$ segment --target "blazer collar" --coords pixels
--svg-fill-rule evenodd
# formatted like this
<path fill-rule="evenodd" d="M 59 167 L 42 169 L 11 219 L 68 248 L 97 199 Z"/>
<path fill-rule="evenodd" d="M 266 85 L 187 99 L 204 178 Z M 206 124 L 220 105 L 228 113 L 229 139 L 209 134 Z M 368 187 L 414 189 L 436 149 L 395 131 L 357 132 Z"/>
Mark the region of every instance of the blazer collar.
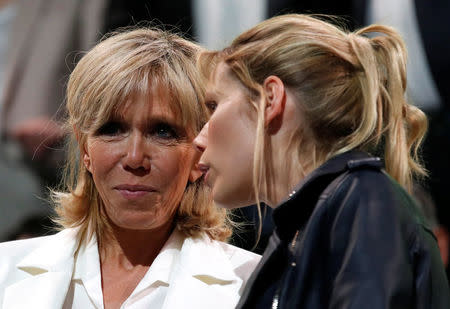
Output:
<path fill-rule="evenodd" d="M 76 247 L 76 230 L 72 229 L 67 229 L 55 235 L 43 238 L 43 244 L 26 256 L 17 264 L 17 268 L 29 274 L 29 277 L 9 286 L 5 290 L 5 295 L 3 304 L 3 308 L 32 308 L 39 309 L 62 308 L 69 287 L 74 265 L 74 255 Z"/>
<path fill-rule="evenodd" d="M 178 258 L 171 273 L 170 286 L 163 308 L 183 308 L 188 302 L 194 308 L 232 308 L 237 304 L 243 281 L 235 272 L 251 259 L 250 255 L 237 257 L 226 251 L 224 244 L 210 239 L 205 235 L 198 238 L 185 238 L 181 247 Z M 72 278 L 76 245 L 76 230 L 68 229 L 47 238 L 43 241 L 43 244 L 20 261 L 16 266 L 20 269 L 28 273 L 29 277 L 6 288 L 3 308 L 17 308 L 18 304 L 20 308 L 34 308 L 39 309 L 62 308 Z M 26 297 L 23 296 L 26 290 Z"/>
<path fill-rule="evenodd" d="M 235 270 L 249 261 L 241 258 L 233 260 L 232 256 L 229 256 L 220 242 L 210 240 L 206 235 L 199 238 L 186 238 L 180 251 L 179 258 L 179 262 L 175 266 L 172 272 L 172 276 L 170 286 L 163 308 L 182 308 L 189 304 L 193 308 L 234 308 L 238 301 L 241 288 L 243 284 L 243 280 L 236 274 Z"/>
<path fill-rule="evenodd" d="M 234 272 L 234 268 L 219 242 L 210 240 L 205 234 L 200 238 L 186 238 L 180 252 L 180 264 L 190 275 L 199 277 L 200 276 L 206 276 L 221 281 L 228 281 L 230 282 L 238 279 Z"/>

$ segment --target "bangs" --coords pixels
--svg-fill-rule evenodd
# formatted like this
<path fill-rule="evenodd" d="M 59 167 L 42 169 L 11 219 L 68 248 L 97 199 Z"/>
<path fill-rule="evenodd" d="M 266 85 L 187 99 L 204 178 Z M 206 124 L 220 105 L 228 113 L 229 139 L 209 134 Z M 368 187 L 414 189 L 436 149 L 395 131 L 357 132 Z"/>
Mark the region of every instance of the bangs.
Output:
<path fill-rule="evenodd" d="M 139 98 L 157 95 L 167 104 L 167 108 L 175 115 L 180 125 L 184 127 L 193 134 L 197 134 L 201 129 L 207 120 L 207 111 L 203 104 L 203 86 L 199 83 L 194 82 L 195 67 L 189 68 L 184 64 L 173 61 L 159 61 L 156 59 L 148 64 L 135 70 L 129 70 L 128 65 L 123 65 L 123 67 L 118 69 L 118 75 L 111 71 L 111 76 L 106 76 L 106 80 L 110 80 L 103 89 L 99 89 L 98 93 L 95 97 L 98 101 L 92 104 L 98 106 L 98 110 L 93 110 L 90 116 L 90 120 L 87 126 L 91 132 L 99 128 L 110 119 L 119 118 L 122 108 L 126 103 L 132 104 Z"/>
<path fill-rule="evenodd" d="M 179 120 L 180 124 L 193 133 L 198 133 L 206 122 L 208 114 L 207 109 L 204 105 L 204 87 L 196 66 L 196 61 L 200 48 L 195 45 L 169 34 L 163 34 L 157 31 L 141 29 L 130 33 L 124 33 L 113 36 L 100 43 L 80 60 L 70 77 L 68 88 L 68 108 L 70 125 L 79 129 L 79 131 L 86 134 L 99 128 L 110 119 L 119 115 L 122 105 L 132 103 L 137 97 L 158 94 L 166 97 L 164 100 L 170 109 Z"/>

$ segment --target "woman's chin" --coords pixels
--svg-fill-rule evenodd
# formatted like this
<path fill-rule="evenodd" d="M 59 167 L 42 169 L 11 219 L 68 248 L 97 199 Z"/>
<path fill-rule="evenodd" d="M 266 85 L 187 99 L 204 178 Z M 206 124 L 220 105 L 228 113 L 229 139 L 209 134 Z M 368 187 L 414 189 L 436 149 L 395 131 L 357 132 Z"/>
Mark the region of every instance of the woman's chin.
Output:
<path fill-rule="evenodd" d="M 256 203 L 253 199 L 249 199 L 247 195 L 246 198 L 240 199 L 236 199 L 236 195 L 230 194 L 225 196 L 224 194 L 220 194 L 214 195 L 214 192 L 213 194 L 213 201 L 216 206 L 222 208 L 228 209 L 232 209 L 244 207 L 252 205 Z"/>
<path fill-rule="evenodd" d="M 243 207 L 244 206 L 240 206 L 235 204 L 221 202 L 214 200 L 214 203 L 217 207 L 227 209 L 233 209 L 241 207 Z"/>
<path fill-rule="evenodd" d="M 150 230 L 161 229 L 169 225 L 172 225 L 173 219 L 169 219 L 170 223 L 166 220 L 157 220 L 154 215 L 150 216 L 146 216 L 141 213 L 135 213 L 137 214 L 131 213 L 133 214 L 127 214 L 122 216 L 117 220 L 111 220 L 114 226 L 116 226 L 121 229 L 134 230 Z"/>

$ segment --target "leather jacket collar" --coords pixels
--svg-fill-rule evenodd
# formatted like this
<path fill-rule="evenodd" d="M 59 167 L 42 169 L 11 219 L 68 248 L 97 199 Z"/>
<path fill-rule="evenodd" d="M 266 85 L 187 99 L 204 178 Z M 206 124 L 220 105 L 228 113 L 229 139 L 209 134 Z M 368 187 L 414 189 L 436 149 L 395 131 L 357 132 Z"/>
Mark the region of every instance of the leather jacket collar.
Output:
<path fill-rule="evenodd" d="M 310 217 L 313 211 L 317 201 L 323 191 L 337 175 L 341 174 L 348 170 L 356 169 L 363 166 L 369 166 L 374 168 L 381 169 L 383 165 L 380 158 L 372 156 L 365 152 L 356 150 L 352 150 L 338 155 L 328 160 L 304 178 L 299 184 L 294 191 L 290 193 L 288 198 L 281 203 L 273 212 L 273 218 L 275 225 L 275 230 L 281 240 L 291 240 L 297 230 L 302 229 Z"/>

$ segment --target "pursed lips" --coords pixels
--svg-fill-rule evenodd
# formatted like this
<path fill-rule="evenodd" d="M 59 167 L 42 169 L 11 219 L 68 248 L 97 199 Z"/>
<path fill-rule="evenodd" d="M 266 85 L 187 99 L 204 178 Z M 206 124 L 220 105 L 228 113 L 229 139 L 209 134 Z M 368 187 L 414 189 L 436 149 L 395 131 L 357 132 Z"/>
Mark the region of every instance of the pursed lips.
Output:
<path fill-rule="evenodd" d="M 145 195 L 151 192 L 155 192 L 157 190 L 156 189 L 150 186 L 144 185 L 139 185 L 123 184 L 115 187 L 113 188 L 118 191 L 119 191 L 124 198 L 130 199 L 137 198 Z"/>
<path fill-rule="evenodd" d="M 198 163 L 197 166 L 197 167 L 203 174 L 204 180 L 207 184 L 207 182 L 209 167 L 207 164 L 203 163 Z"/>

